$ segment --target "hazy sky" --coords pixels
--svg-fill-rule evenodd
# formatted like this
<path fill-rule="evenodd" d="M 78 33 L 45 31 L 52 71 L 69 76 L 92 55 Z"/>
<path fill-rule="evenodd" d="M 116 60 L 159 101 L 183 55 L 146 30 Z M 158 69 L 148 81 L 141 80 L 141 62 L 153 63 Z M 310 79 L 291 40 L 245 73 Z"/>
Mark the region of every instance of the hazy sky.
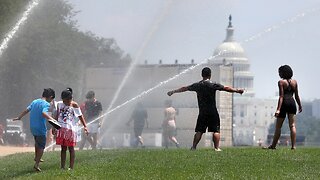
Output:
<path fill-rule="evenodd" d="M 75 18 L 78 20 L 79 28 L 84 31 L 90 31 L 99 36 L 110 38 L 114 38 L 122 49 L 133 57 L 138 56 L 142 63 L 147 59 L 149 63 L 158 63 L 160 58 L 165 63 L 174 63 L 175 58 L 181 63 L 189 63 L 194 58 L 196 63 L 212 55 L 214 50 L 225 38 L 229 14 L 233 15 L 233 25 L 235 29 L 235 39 L 242 44 L 251 63 L 251 70 L 255 76 L 254 87 L 257 97 L 263 98 L 272 97 L 277 90 L 278 70 L 279 65 L 290 64 L 294 71 L 294 78 L 298 80 L 301 100 L 311 100 L 320 96 L 317 91 L 320 87 L 320 48 L 318 44 L 320 39 L 320 0 L 261 0 L 257 1 L 247 0 L 89 0 L 68 0 L 74 5 L 75 9 L 81 11 Z M 273 27 L 270 31 L 249 42 L 244 42 L 249 38 Z"/>

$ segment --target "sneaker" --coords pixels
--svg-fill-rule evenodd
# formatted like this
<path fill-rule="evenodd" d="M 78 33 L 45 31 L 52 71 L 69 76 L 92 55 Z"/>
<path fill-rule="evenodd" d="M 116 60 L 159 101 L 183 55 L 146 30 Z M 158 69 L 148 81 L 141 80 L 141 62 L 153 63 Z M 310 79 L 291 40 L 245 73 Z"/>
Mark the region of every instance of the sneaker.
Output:
<path fill-rule="evenodd" d="M 191 146 L 190 151 L 195 151 L 197 149 L 193 147 L 192 148 Z"/>
<path fill-rule="evenodd" d="M 178 142 L 176 145 L 177 148 L 180 148 L 180 144 Z"/>
<path fill-rule="evenodd" d="M 39 172 L 43 171 L 38 167 L 34 166 L 35 171 Z"/>
<path fill-rule="evenodd" d="M 39 162 L 44 162 L 43 158 L 42 160 L 41 158 Z M 36 161 L 36 159 L 33 160 Z"/>
<path fill-rule="evenodd" d="M 272 147 L 271 145 L 269 146 L 261 148 L 264 149 L 270 149 L 275 150 L 276 148 L 277 147 Z"/>
<path fill-rule="evenodd" d="M 214 151 L 219 152 L 223 151 L 219 148 L 214 148 Z"/>

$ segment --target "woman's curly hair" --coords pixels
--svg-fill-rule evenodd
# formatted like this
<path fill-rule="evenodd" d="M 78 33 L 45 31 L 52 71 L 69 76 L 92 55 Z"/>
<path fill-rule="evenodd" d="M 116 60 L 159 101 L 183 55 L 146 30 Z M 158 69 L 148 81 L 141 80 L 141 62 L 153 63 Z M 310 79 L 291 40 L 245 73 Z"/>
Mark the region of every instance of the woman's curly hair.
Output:
<path fill-rule="evenodd" d="M 288 65 L 282 65 L 284 66 L 280 66 L 278 70 L 280 77 L 284 79 L 291 79 L 293 75 L 293 72 L 290 66 Z"/>

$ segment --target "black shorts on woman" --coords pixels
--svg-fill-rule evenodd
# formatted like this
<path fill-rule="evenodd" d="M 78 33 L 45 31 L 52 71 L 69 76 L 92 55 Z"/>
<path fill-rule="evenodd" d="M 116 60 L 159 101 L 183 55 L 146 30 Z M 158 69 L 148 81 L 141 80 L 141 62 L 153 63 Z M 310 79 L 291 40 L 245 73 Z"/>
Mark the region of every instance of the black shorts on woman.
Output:
<path fill-rule="evenodd" d="M 293 97 L 289 97 L 291 98 L 284 98 L 281 106 L 279 115 L 277 116 L 280 118 L 285 118 L 287 114 L 296 114 L 297 110 L 295 101 Z"/>

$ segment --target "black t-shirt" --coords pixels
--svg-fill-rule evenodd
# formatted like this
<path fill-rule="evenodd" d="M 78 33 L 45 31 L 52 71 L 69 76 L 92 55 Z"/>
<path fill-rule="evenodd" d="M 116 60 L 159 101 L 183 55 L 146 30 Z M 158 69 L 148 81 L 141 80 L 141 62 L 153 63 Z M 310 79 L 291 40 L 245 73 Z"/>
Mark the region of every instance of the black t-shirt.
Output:
<path fill-rule="evenodd" d="M 214 83 L 209 80 L 202 80 L 202 81 L 195 83 L 187 87 L 188 89 L 188 91 L 195 91 L 197 94 L 198 103 L 199 109 L 199 113 L 204 114 L 211 114 L 215 112 L 216 110 L 216 98 L 215 100 L 216 91 L 219 90 L 219 91 L 223 90 L 224 86 L 218 83 Z"/>
<path fill-rule="evenodd" d="M 137 108 L 133 111 L 132 118 L 134 121 L 134 127 L 143 127 L 145 123 L 145 121 L 148 117 L 147 110 L 143 108 Z"/>
<path fill-rule="evenodd" d="M 96 100 L 94 101 L 86 101 L 85 104 L 85 114 L 84 112 L 87 121 L 89 122 L 89 121 L 93 120 L 99 116 L 101 111 L 102 111 L 102 106 L 100 102 Z"/>

